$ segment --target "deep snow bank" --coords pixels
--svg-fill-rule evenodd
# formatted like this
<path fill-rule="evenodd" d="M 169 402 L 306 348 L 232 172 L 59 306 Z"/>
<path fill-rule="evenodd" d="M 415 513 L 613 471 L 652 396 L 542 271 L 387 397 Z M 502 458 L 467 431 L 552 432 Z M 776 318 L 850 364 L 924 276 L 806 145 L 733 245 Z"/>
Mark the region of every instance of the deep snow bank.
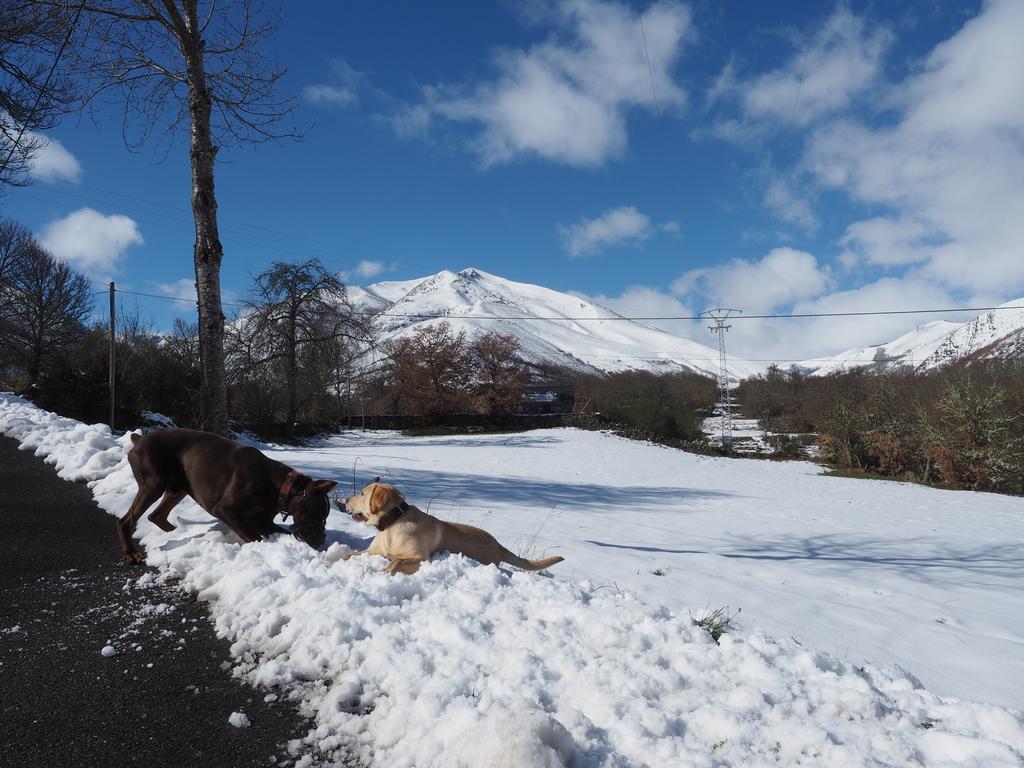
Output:
<path fill-rule="evenodd" d="M 344 544 L 319 553 L 288 537 L 242 546 L 193 504 L 181 505 L 172 518 L 179 530 L 166 535 L 144 521 L 140 528 L 150 563 L 208 601 L 219 633 L 230 639 L 240 674 L 258 685 L 281 686 L 304 702 L 316 719 L 307 744 L 383 766 L 501 766 L 926 765 L 1019 766 L 1024 758 L 1024 724 L 1019 713 L 992 706 L 936 697 L 900 669 L 858 668 L 831 655 L 776 641 L 759 631 L 726 634 L 718 646 L 686 616 L 645 606 L 633 595 L 608 587 L 504 571 L 455 556 L 438 558 L 410 577 L 384 575 L 374 557 L 343 562 Z M 104 425 L 88 426 L 41 411 L 19 398 L 0 394 L 0 431 L 47 458 L 65 477 L 90 480 L 96 500 L 112 514 L 123 514 L 135 492 L 123 454 L 128 438 L 112 436 Z"/>

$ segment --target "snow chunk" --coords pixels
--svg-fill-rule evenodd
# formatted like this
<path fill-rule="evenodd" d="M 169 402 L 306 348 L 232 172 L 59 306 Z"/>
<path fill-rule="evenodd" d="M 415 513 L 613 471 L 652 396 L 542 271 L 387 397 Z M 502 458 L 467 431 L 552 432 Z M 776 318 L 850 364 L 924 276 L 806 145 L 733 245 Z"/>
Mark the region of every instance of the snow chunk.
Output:
<path fill-rule="evenodd" d="M 237 728 L 248 728 L 251 724 L 251 722 L 245 713 L 235 711 L 230 714 L 228 721 L 231 725 Z"/>
<path fill-rule="evenodd" d="M 110 645 L 105 645 L 101 650 L 101 655 L 108 658 L 117 655 L 118 651 L 114 646 Z"/>

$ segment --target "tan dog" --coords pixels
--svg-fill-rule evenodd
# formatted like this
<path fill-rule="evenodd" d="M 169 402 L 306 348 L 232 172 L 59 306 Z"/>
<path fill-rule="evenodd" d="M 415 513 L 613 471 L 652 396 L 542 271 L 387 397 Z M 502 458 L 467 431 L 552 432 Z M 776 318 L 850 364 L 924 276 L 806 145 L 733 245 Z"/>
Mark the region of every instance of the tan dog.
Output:
<path fill-rule="evenodd" d="M 391 573 L 398 571 L 409 574 L 415 573 L 423 561 L 427 561 L 435 552 L 446 551 L 459 553 L 485 564 L 507 563 L 525 570 L 538 571 L 565 560 L 559 556 L 534 561 L 518 557 L 500 544 L 492 535 L 481 529 L 468 525 L 442 521 L 407 503 L 400 492 L 392 486 L 374 481 L 366 486 L 361 493 L 350 497 L 341 506 L 352 515 L 353 519 L 375 526 L 379 531 L 367 551 L 355 554 L 383 556 L 391 560 L 385 570 Z"/>

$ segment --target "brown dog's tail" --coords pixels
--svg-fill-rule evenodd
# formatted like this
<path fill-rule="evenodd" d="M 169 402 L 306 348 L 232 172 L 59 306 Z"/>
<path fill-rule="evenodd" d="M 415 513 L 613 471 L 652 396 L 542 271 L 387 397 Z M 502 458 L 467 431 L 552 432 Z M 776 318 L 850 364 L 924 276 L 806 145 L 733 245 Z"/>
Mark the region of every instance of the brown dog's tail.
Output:
<path fill-rule="evenodd" d="M 506 551 L 508 556 L 503 558 L 504 561 L 521 569 L 531 571 L 539 571 L 547 568 L 564 560 L 562 556 L 555 556 L 539 560 L 528 560 L 514 555 L 510 552 Z"/>

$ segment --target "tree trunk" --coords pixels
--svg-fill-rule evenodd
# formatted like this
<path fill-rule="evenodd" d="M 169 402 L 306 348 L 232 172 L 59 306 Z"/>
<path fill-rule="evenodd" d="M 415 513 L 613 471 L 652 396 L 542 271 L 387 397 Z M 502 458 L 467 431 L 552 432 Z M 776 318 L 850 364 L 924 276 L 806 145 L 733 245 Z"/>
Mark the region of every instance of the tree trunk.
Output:
<path fill-rule="evenodd" d="M 294 439 L 294 428 L 297 418 L 297 310 L 292 308 L 289 315 L 287 343 L 288 347 L 287 362 L 287 417 L 286 434 L 289 439 Z"/>
<path fill-rule="evenodd" d="M 223 434 L 227 432 L 227 404 L 224 359 L 224 319 L 221 302 L 220 273 L 223 251 L 219 238 L 214 181 L 214 166 L 217 148 L 213 146 L 211 128 L 211 96 L 206 83 L 204 60 L 204 45 L 193 13 L 188 13 L 186 19 L 190 34 L 183 51 L 186 59 L 189 84 L 188 106 L 191 120 L 190 155 L 192 178 L 192 203 L 196 235 L 194 254 L 198 308 L 198 326 L 201 382 L 200 419 L 202 429 Z"/>

